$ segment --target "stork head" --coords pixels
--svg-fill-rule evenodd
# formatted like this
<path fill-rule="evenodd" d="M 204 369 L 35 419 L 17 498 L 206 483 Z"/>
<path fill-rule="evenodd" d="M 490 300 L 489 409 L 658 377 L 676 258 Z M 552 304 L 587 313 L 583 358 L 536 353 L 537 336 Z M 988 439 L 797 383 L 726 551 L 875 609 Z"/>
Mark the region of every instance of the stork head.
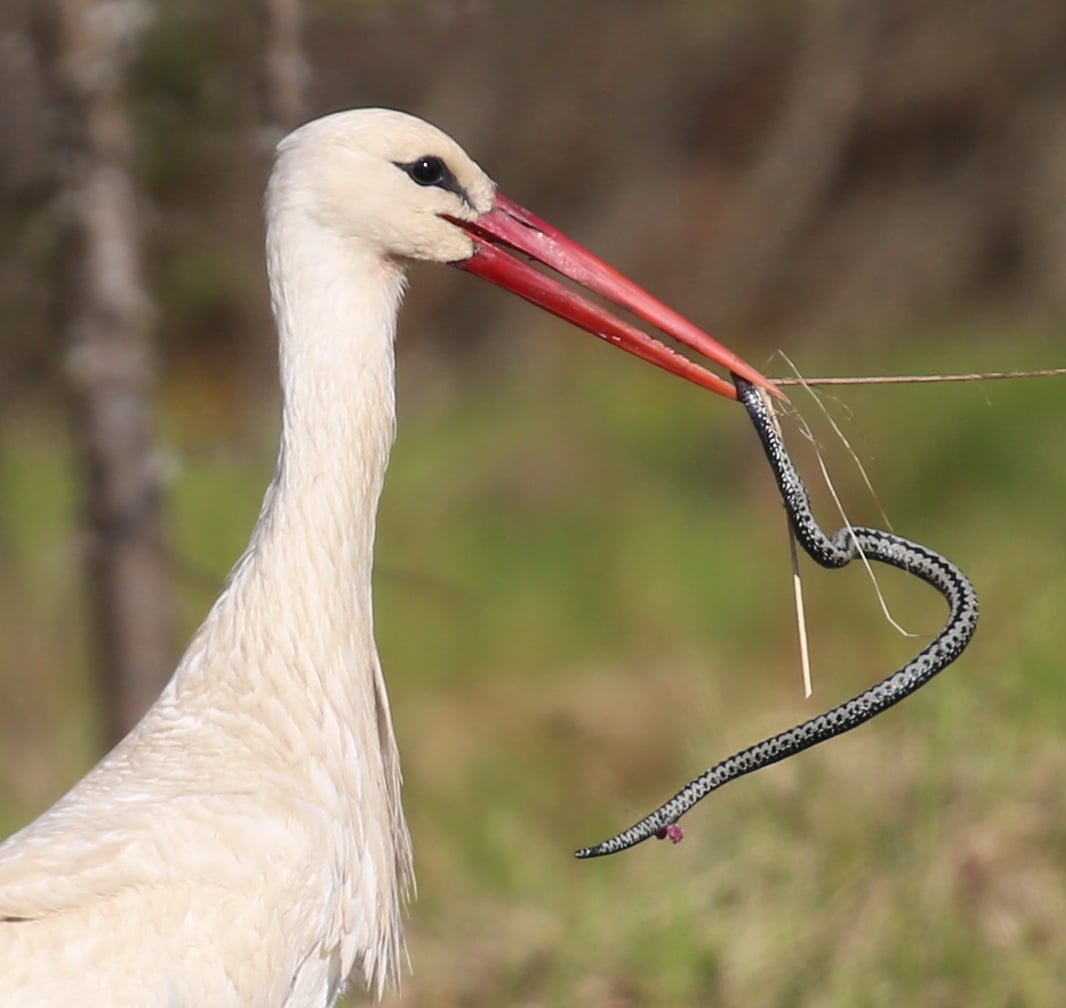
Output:
<path fill-rule="evenodd" d="M 535 261 L 628 311 L 724 369 L 776 393 L 776 388 L 748 363 L 556 229 L 497 191 L 495 184 L 452 138 L 420 119 L 387 109 L 365 109 L 332 114 L 304 125 L 283 139 L 278 149 L 278 173 L 286 181 L 271 198 L 301 201 L 301 210 L 342 238 L 351 238 L 371 247 L 383 258 L 425 260 L 452 264 L 497 284 L 642 359 L 729 398 L 737 398 L 733 384 L 681 354 L 530 264 Z"/>

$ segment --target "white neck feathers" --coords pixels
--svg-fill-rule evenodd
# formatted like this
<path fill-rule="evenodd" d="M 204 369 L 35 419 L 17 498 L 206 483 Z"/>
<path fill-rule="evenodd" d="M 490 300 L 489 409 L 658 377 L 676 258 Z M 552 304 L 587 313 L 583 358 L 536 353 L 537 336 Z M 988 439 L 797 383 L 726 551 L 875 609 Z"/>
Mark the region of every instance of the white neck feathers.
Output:
<path fill-rule="evenodd" d="M 397 973 L 403 958 L 401 908 L 411 881 L 410 844 L 400 802 L 400 768 L 387 697 L 374 642 L 371 588 L 375 516 L 395 427 L 393 330 L 404 283 L 402 267 L 319 225 L 274 182 L 268 204 L 268 261 L 280 346 L 284 425 L 278 463 L 251 544 L 175 675 L 172 697 L 227 732 L 240 732 L 242 745 L 267 764 L 276 760 L 284 770 L 276 776 L 326 813 L 335 827 L 324 840 L 323 858 L 334 858 L 338 892 L 338 931 L 351 931 L 351 914 L 363 917 L 341 956 L 344 972 L 360 960 L 368 981 L 379 988 Z M 225 704 L 209 700 L 216 688 L 228 694 Z"/>

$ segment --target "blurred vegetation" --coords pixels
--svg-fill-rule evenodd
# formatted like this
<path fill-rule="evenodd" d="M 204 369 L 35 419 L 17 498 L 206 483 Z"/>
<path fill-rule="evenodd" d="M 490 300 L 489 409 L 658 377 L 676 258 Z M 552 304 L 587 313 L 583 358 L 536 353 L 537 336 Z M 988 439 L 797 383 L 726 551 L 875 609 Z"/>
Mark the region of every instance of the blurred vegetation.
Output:
<path fill-rule="evenodd" d="M 607 862 L 573 863 L 568 851 L 627 824 L 713 760 L 873 682 L 917 650 L 886 627 L 863 573 L 805 571 L 817 687 L 813 703 L 800 700 L 782 515 L 745 417 L 447 269 L 416 269 L 400 332 L 401 426 L 380 522 L 377 618 L 405 762 L 421 889 L 409 922 L 414 971 L 395 1005 L 947 1006 L 1060 1005 L 1066 998 L 1066 717 L 1058 627 L 1066 601 L 1062 394 L 1057 380 L 835 390 L 825 402 L 872 476 L 874 501 L 809 397 L 792 396 L 817 432 L 852 520 L 892 526 L 947 553 L 975 578 L 985 610 L 974 648 L 927 691 L 859 732 L 729 788 L 690 815 L 681 847 L 652 844 Z M 1066 286 L 1066 8 L 1054 2 L 782 2 L 727 6 L 685 2 L 325 2 L 307 3 L 312 114 L 369 103 L 408 108 L 454 133 L 513 196 L 542 213 L 776 374 L 781 347 L 806 375 L 1061 367 Z M 172 528 L 186 630 L 191 633 L 245 542 L 273 463 L 276 403 L 259 208 L 268 162 L 260 117 L 262 23 L 255 4 L 159 0 L 138 65 L 135 87 L 152 284 L 163 356 L 165 448 L 172 470 Z M 34 0 L 7 0 L 0 44 L 0 230 L 0 823 L 13 830 L 52 800 L 99 755 L 89 681 L 54 330 L 56 126 L 36 39 L 46 29 Z M 885 574 L 892 610 L 914 631 L 935 632 L 943 607 L 931 594 Z"/>

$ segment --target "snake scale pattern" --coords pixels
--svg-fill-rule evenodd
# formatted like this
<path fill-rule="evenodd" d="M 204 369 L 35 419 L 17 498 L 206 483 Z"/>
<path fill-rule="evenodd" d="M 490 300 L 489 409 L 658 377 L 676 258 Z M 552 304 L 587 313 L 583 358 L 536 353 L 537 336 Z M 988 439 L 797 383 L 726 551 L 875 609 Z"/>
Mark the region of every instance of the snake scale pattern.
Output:
<path fill-rule="evenodd" d="M 673 836 L 678 819 L 709 794 L 733 780 L 780 761 L 860 726 L 919 689 L 958 658 L 972 638 L 978 621 L 979 601 L 971 582 L 958 567 L 933 550 L 887 531 L 864 527 L 844 527 L 830 536 L 823 532 L 813 514 L 805 486 L 789 456 L 761 393 L 752 384 L 734 376 L 738 394 L 754 425 L 772 469 L 796 539 L 812 559 L 826 568 L 841 568 L 860 556 L 900 569 L 924 581 L 942 594 L 949 606 L 949 617 L 941 633 L 908 663 L 867 690 L 812 719 L 741 750 L 697 776 L 661 806 L 629 828 L 600 843 L 574 852 L 581 859 L 617 853 L 653 837 Z"/>

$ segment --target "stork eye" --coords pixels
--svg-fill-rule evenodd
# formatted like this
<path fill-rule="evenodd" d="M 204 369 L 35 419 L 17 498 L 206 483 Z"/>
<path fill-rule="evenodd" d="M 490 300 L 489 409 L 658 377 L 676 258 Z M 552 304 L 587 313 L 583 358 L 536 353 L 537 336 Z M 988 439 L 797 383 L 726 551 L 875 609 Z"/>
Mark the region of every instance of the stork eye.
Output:
<path fill-rule="evenodd" d="M 422 186 L 438 186 L 445 182 L 451 174 L 442 160 L 435 156 L 423 156 L 405 167 L 410 177 L 418 184 Z"/>
<path fill-rule="evenodd" d="M 455 194 L 469 205 L 470 201 L 464 189 L 442 158 L 434 155 L 425 155 L 410 162 L 392 162 L 418 185 L 425 187 L 435 187 Z"/>

